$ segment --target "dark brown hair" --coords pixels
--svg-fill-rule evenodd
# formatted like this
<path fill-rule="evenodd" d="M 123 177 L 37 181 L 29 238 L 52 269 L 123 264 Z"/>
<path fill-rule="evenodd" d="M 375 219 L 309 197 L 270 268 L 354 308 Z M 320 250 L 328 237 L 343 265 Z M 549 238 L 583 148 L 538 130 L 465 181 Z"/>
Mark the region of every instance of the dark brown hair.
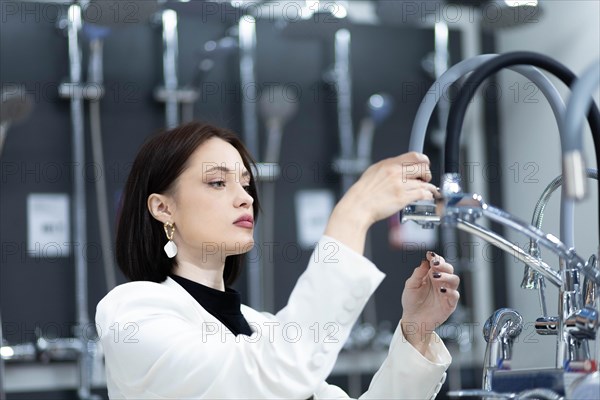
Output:
<path fill-rule="evenodd" d="M 123 194 L 121 210 L 118 221 L 116 240 L 116 259 L 120 268 L 127 278 L 133 281 L 144 280 L 158 282 L 163 282 L 172 271 L 176 261 L 168 258 L 163 250 L 166 240 L 163 225 L 152 216 L 147 206 L 147 199 L 151 193 L 166 193 L 172 188 L 176 180 L 186 168 L 188 160 L 198 147 L 210 138 L 217 137 L 229 143 L 238 150 L 246 168 L 250 173 L 250 195 L 254 198 L 253 208 L 255 221 L 258 216 L 259 206 L 255 181 L 253 171 L 254 161 L 240 139 L 233 133 L 225 129 L 197 122 L 192 122 L 158 134 L 147 140 L 138 153 L 129 174 Z M 239 275 L 244 255 L 233 255 L 226 258 L 223 276 L 226 286 L 231 285 Z"/>

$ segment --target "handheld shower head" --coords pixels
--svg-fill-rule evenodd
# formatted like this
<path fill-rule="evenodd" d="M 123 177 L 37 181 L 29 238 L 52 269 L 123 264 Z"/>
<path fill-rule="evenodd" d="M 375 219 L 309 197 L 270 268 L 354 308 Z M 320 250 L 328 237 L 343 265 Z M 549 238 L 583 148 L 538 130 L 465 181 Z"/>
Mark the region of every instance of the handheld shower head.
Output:
<path fill-rule="evenodd" d="M 30 95 L 27 94 L 24 86 L 22 85 L 11 84 L 3 86 L 0 92 L 0 124 L 20 122 L 28 117 L 33 107 L 33 101 Z"/>
<path fill-rule="evenodd" d="M 372 144 L 376 128 L 382 124 L 389 116 L 393 110 L 394 104 L 393 98 L 389 95 L 385 93 L 377 93 L 370 96 L 366 104 L 366 108 L 368 116 L 364 118 L 361 122 L 358 134 L 356 153 L 357 157 L 362 162 L 361 169 L 366 169 L 371 162 Z"/>
<path fill-rule="evenodd" d="M 376 125 L 380 125 L 384 120 L 388 118 L 392 111 L 394 106 L 393 98 L 389 95 L 384 93 L 378 93 L 373 95 L 369 98 L 367 107 L 369 115 Z"/>
<path fill-rule="evenodd" d="M 10 84 L 2 87 L 0 91 L 0 155 L 2 154 L 3 146 L 7 131 L 11 124 L 22 121 L 28 117 L 33 108 L 33 99 L 26 91 L 23 85 Z"/>
<path fill-rule="evenodd" d="M 278 162 L 280 153 L 281 139 L 283 132 L 283 126 L 298 112 L 298 100 L 287 91 L 287 87 L 280 85 L 269 88 L 261 93 L 259 104 L 259 112 L 266 122 L 267 130 L 267 143 L 264 160 L 266 162 Z"/>
<path fill-rule="evenodd" d="M 259 104 L 259 111 L 264 119 L 267 121 L 267 125 L 277 124 L 281 127 L 286 123 L 297 113 L 298 107 L 298 102 L 296 98 L 288 92 L 288 87 L 281 85 L 277 85 L 263 92 L 260 97 Z"/>

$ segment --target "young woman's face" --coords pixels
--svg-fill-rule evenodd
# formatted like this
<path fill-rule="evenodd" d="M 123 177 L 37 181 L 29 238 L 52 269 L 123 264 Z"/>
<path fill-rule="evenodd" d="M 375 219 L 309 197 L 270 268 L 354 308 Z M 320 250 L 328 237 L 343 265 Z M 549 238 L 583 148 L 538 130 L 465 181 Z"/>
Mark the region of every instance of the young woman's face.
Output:
<path fill-rule="evenodd" d="M 253 235 L 253 199 L 247 191 L 250 184 L 250 176 L 238 151 L 230 144 L 220 138 L 211 138 L 200 146 L 189 159 L 187 167 L 177 180 L 173 195 L 174 205 L 173 218 L 176 228 L 174 240 L 179 250 L 206 257 L 225 256 L 244 253 L 250 250 L 254 244 Z"/>

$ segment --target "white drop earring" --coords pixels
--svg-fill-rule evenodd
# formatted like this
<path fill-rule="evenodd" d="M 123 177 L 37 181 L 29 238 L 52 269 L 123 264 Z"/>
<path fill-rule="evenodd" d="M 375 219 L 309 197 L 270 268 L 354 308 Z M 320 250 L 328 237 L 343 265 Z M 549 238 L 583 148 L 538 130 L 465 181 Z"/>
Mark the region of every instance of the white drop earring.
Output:
<path fill-rule="evenodd" d="M 168 240 L 167 244 L 164 246 L 164 250 L 166 254 L 169 258 L 174 258 L 177 254 L 178 249 L 177 248 L 176 244 L 172 241 L 174 235 L 175 229 L 175 225 L 169 222 L 164 223 L 164 229 Z"/>

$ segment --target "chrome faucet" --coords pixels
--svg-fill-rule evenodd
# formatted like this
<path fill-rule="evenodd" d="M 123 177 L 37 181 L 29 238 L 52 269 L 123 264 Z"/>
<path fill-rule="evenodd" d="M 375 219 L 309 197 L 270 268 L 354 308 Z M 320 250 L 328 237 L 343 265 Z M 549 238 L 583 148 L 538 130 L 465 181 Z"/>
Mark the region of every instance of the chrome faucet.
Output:
<path fill-rule="evenodd" d="M 545 209 L 553 193 L 564 184 L 564 179 L 562 175 L 559 175 L 545 188 L 536 204 L 532 218 L 531 224 L 541 230 Z M 527 266 L 526 265 L 521 287 L 527 289 L 541 289 L 543 292 L 543 284 L 540 280 L 541 277 Z M 529 248 L 529 253 L 533 256 L 540 257 L 540 252 L 539 247 L 536 241 L 531 238 Z M 586 174 L 587 178 L 598 179 L 598 171 L 594 169 L 586 169 Z M 542 309 L 545 309 L 545 304 L 542 304 Z"/>
<path fill-rule="evenodd" d="M 492 391 L 492 380 L 493 372 L 498 369 L 510 369 L 510 361 L 512 358 L 512 346 L 515 340 L 521 332 L 523 328 L 523 320 L 521 315 L 515 310 L 508 308 L 501 308 L 493 313 L 484 324 L 483 334 L 487 344 L 485 353 L 483 374 L 482 389 Z"/>
<path fill-rule="evenodd" d="M 405 208 L 402 214 L 402 221 L 414 220 L 421 223 L 426 220 L 428 224 L 451 224 L 462 230 L 480 237 L 512 255 L 532 268 L 549 282 L 561 290 L 561 296 L 559 315 L 557 320 L 545 317 L 543 321 L 535 321 L 539 333 L 546 334 L 560 332 L 560 341 L 565 344 L 568 352 L 567 361 L 575 361 L 589 358 L 589 351 L 586 340 L 596 334 L 598 321 L 597 313 L 585 312 L 586 322 L 578 324 L 567 321 L 580 319 L 583 305 L 579 281 L 581 272 L 586 278 L 586 285 L 592 287 L 600 286 L 600 272 L 593 263 L 585 262 L 574 250 L 569 248 L 553 235 L 546 234 L 538 228 L 518 219 L 502 210 L 486 204 L 480 195 L 461 192 L 460 178 L 458 174 L 447 174 L 442 178 L 441 196 L 435 200 L 435 205 L 431 204 L 427 208 L 423 205 L 412 205 Z M 540 245 L 546 247 L 565 261 L 565 268 L 559 273 L 554 270 L 539 257 L 531 255 L 501 236 L 477 224 L 476 219 L 485 216 L 503 225 L 511 228 L 525 235 Z M 435 206 L 435 218 L 431 213 Z"/>
<path fill-rule="evenodd" d="M 587 306 L 594 307 L 595 289 L 597 285 L 587 278 L 581 285 L 578 271 L 564 271 L 564 277 L 568 277 L 570 283 L 561 294 L 561 312 L 564 322 L 562 333 L 568 356 L 568 362 L 572 360 L 584 360 L 590 358 L 588 343 L 583 341 L 595 339 L 595 328 L 591 330 L 575 324 L 578 317 L 582 319 L 581 313 L 593 319 L 595 314 L 597 324 L 597 313 L 584 312 L 580 307 Z M 556 335 L 559 331 L 559 318 L 548 316 L 545 298 L 545 284 L 544 277 L 525 264 L 523 280 L 521 284 L 521 288 L 538 290 L 542 317 L 538 318 L 535 324 L 537 333 L 543 335 Z M 546 187 L 535 206 L 531 224 L 537 228 L 541 229 L 545 209 L 553 193 L 564 184 L 564 175 L 559 175 Z M 532 256 L 541 259 L 541 252 L 536 240 L 530 238 L 529 252 Z M 598 179 L 598 172 L 594 169 L 588 169 L 584 171 L 588 178 Z M 586 264 L 590 265 L 593 269 L 597 269 L 594 264 L 596 257 L 592 256 Z M 587 326 L 594 325 L 593 321 L 586 321 L 589 323 L 582 325 Z"/>

